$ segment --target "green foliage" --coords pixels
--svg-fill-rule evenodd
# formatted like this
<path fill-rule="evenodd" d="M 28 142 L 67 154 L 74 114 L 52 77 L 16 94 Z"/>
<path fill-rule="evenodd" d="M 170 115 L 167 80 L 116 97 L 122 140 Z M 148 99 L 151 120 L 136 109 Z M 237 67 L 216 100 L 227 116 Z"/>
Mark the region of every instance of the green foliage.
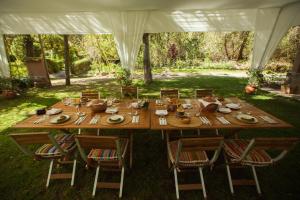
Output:
<path fill-rule="evenodd" d="M 51 74 L 56 73 L 62 70 L 64 65 L 64 60 L 54 59 L 46 58 L 46 60 L 48 71 Z"/>
<path fill-rule="evenodd" d="M 123 68 L 118 68 L 115 72 L 116 81 L 121 85 L 124 86 L 128 86 L 132 84 L 132 81 L 131 74 L 130 70 Z"/>
<path fill-rule="evenodd" d="M 261 69 L 249 69 L 249 71 L 247 73 L 249 77 L 248 82 L 249 85 L 257 87 L 260 87 L 261 85 L 264 81 L 264 76 Z"/>
<path fill-rule="evenodd" d="M 72 67 L 71 68 L 72 73 L 76 75 L 84 74 L 88 72 L 90 70 L 91 62 L 89 57 L 88 57 L 81 59 L 74 62 Z"/>

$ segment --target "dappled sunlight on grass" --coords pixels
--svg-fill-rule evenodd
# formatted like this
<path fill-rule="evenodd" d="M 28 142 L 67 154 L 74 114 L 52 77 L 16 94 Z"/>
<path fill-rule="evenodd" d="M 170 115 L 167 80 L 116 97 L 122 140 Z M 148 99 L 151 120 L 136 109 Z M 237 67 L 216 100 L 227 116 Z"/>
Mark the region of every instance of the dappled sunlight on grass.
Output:
<path fill-rule="evenodd" d="M 252 96 L 251 98 L 257 100 L 270 100 L 275 98 L 271 96 L 259 95 L 254 95 L 256 96 Z"/>

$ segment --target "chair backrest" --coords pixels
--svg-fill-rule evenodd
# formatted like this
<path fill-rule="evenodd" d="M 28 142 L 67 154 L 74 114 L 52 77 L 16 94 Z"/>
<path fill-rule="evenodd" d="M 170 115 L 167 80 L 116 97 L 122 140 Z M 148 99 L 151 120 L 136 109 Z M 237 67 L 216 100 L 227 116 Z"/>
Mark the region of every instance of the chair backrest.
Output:
<path fill-rule="evenodd" d="M 122 98 L 134 98 L 138 99 L 138 88 L 133 86 L 122 86 L 121 89 L 121 94 Z"/>
<path fill-rule="evenodd" d="M 179 90 L 177 89 L 161 89 L 160 92 L 160 98 L 177 98 L 178 100 L 179 96 Z"/>
<path fill-rule="evenodd" d="M 22 152 L 28 155 L 33 156 L 33 152 L 30 151 L 27 147 L 28 145 L 33 144 L 51 144 L 52 142 L 49 137 L 49 133 L 47 132 L 35 132 L 33 133 L 17 133 L 11 134 L 9 135 Z"/>
<path fill-rule="evenodd" d="M 213 156 L 210 160 L 210 164 L 213 164 L 217 159 L 218 158 L 223 146 L 224 140 L 224 138 L 222 137 L 205 137 L 203 138 L 189 138 L 179 139 L 179 141 L 178 145 L 179 145 L 176 157 L 176 161 L 178 161 L 179 157 L 181 152 L 188 152 L 207 151 L 214 151 L 214 155 Z"/>
<path fill-rule="evenodd" d="M 91 90 L 87 90 L 89 91 L 82 91 L 81 94 L 81 98 L 94 99 L 100 99 L 100 93 L 97 91 Z"/>
<path fill-rule="evenodd" d="M 120 148 L 119 139 L 118 137 L 104 136 L 83 135 L 76 135 L 75 138 L 76 143 L 82 157 L 86 162 L 87 160 L 87 155 L 85 152 L 85 150 L 98 149 L 107 149 L 116 150 L 118 155 L 118 158 L 121 159 Z"/>
<path fill-rule="evenodd" d="M 202 98 L 208 96 L 212 96 L 213 94 L 213 90 L 211 89 L 196 89 L 195 93 L 195 97 L 198 98 Z"/>
<path fill-rule="evenodd" d="M 256 138 L 252 139 L 241 157 L 241 161 L 242 160 L 249 154 L 254 150 L 267 150 L 265 151 L 273 150 L 277 150 L 281 151 L 276 157 L 272 158 L 273 162 L 276 162 L 282 159 L 288 152 L 291 149 L 300 141 L 300 138 L 293 137 L 289 138 L 283 137 L 278 137 L 276 138 Z"/>

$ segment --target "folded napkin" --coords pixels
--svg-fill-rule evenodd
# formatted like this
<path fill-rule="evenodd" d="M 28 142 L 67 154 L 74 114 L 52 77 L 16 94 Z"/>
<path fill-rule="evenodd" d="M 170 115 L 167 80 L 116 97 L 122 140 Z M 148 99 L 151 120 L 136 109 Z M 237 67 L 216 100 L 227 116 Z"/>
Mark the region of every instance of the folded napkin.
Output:
<path fill-rule="evenodd" d="M 137 115 L 138 116 L 133 116 L 132 119 L 132 123 L 139 123 L 139 116 Z"/>
<path fill-rule="evenodd" d="M 192 104 L 188 103 L 184 104 L 182 104 L 182 107 L 185 109 L 191 109 L 192 108 Z"/>
<path fill-rule="evenodd" d="M 159 120 L 159 124 L 162 125 L 167 125 L 167 121 L 166 118 L 161 118 L 160 116 Z"/>

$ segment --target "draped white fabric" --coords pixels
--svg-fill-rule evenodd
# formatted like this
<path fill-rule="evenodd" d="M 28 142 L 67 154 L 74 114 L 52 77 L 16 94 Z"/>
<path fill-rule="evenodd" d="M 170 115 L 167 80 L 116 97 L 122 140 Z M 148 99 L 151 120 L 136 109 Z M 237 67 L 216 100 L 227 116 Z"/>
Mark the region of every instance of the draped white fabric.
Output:
<path fill-rule="evenodd" d="M 113 16 L 115 17 L 111 17 L 111 26 L 118 52 L 121 62 L 122 66 L 128 69 L 132 70 L 134 67 L 136 59 L 142 39 L 145 27 L 149 14 L 148 12 L 139 12 L 131 11 L 133 12 L 128 12 L 114 13 Z"/>
<path fill-rule="evenodd" d="M 284 8 L 282 8 L 278 14 L 278 19 L 277 17 L 276 23 L 273 24 L 277 11 L 274 10 L 274 13 L 270 12 L 268 17 L 272 17 L 273 18 L 267 18 L 262 13 L 258 19 L 258 24 L 256 24 L 262 28 L 257 27 L 255 31 L 255 40 L 254 45 L 253 56 L 252 67 L 256 68 L 257 67 L 262 68 L 265 66 L 275 50 L 278 44 L 282 38 L 292 26 L 300 25 L 300 3 L 296 3 L 298 4 L 293 4 L 289 5 Z M 268 31 L 268 28 L 271 33 L 266 33 L 263 31 Z M 266 19 L 271 19 L 267 21 Z"/>
<path fill-rule="evenodd" d="M 253 53 L 252 62 L 252 66 L 253 68 L 257 68 L 262 67 L 261 64 L 263 58 L 265 54 L 265 48 L 268 44 L 273 32 L 278 16 L 280 9 L 278 8 L 271 8 L 269 9 L 259 9 L 257 13 L 254 40 Z"/>
<path fill-rule="evenodd" d="M 10 73 L 9 64 L 7 59 L 5 47 L 3 37 L 3 35 L 0 35 L 0 75 L 3 77 L 10 77 Z"/>
<path fill-rule="evenodd" d="M 0 34 L 94 34 L 113 33 L 122 65 L 129 69 L 133 69 L 137 55 L 140 46 L 143 33 L 174 32 L 194 32 L 217 31 L 255 31 L 255 36 L 252 63 L 252 67 L 263 67 L 271 56 L 281 38 L 291 26 L 300 24 L 300 8 L 299 4 L 300 0 L 266 0 L 253 1 L 237 0 L 166 0 L 155 0 L 151 1 L 147 0 L 129 0 L 125 1 L 115 0 L 101 0 L 85 2 L 81 0 L 53 0 L 49 1 L 31 0 L 2 0 L 0 3 Z M 2 39 L 1 37 L 0 42 L 1 47 L 0 56 L 0 68 L 3 75 L 9 75 L 8 66 Z"/>
<path fill-rule="evenodd" d="M 235 9 L 233 10 L 219 10 L 209 11 L 195 10 L 173 11 L 155 11 L 151 12 L 145 31 L 149 33 L 168 32 L 198 32 L 229 31 L 254 31 L 255 27 L 256 14 L 257 10 L 255 9 Z"/>

